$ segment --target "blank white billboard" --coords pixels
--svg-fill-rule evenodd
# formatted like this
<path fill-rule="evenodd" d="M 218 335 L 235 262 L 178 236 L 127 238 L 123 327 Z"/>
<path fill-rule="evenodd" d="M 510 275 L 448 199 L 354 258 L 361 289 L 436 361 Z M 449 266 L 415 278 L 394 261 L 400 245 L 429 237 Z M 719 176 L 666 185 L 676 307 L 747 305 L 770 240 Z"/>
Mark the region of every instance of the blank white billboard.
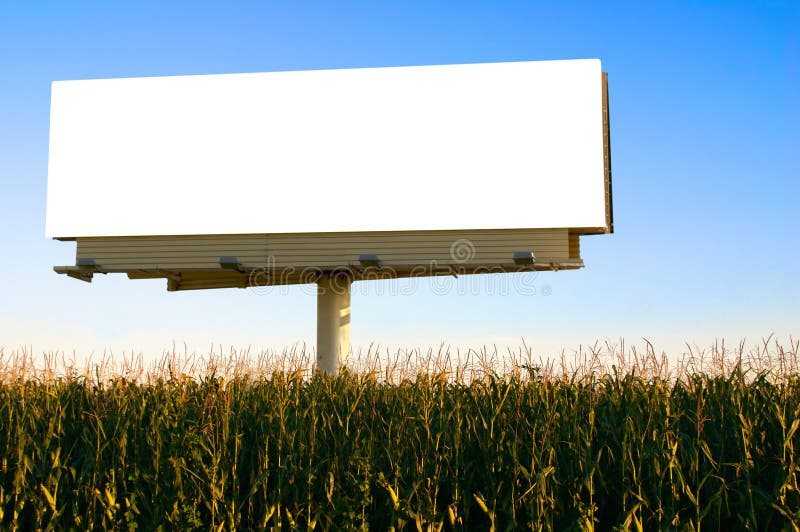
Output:
<path fill-rule="evenodd" d="M 90 80 L 52 82 L 46 233 L 50 237 L 527 228 L 606 227 L 601 68 L 599 59 L 577 60 Z"/>

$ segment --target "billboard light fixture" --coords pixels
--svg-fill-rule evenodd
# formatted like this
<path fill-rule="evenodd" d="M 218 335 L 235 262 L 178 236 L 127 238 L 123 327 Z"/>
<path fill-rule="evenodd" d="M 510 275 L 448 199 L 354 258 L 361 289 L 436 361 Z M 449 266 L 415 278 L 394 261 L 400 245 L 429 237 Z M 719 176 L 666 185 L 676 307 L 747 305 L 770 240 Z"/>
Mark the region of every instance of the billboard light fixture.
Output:
<path fill-rule="evenodd" d="M 531 251 L 517 251 L 513 253 L 513 262 L 517 265 L 531 265 L 535 264 L 535 254 Z"/>
<path fill-rule="evenodd" d="M 377 254 L 371 253 L 365 253 L 359 255 L 359 260 L 360 264 L 364 267 L 370 267 L 380 269 L 382 262 Z"/>
<path fill-rule="evenodd" d="M 230 270 L 237 271 L 243 274 L 244 269 L 237 257 L 229 256 L 224 256 L 219 258 L 219 263 L 222 268 L 226 270 Z"/>
<path fill-rule="evenodd" d="M 99 273 L 104 273 L 101 268 L 96 262 L 93 258 L 79 258 L 76 263 L 77 266 L 88 271 L 91 271 Z"/>

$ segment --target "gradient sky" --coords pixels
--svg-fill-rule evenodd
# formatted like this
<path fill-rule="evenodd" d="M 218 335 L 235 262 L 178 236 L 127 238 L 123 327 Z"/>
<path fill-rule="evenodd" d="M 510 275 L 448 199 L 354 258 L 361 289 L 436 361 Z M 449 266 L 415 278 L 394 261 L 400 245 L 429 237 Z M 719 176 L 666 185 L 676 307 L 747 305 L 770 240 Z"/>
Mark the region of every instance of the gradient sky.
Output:
<path fill-rule="evenodd" d="M 74 244 L 44 238 L 50 84 L 52 80 L 583 58 L 600 58 L 609 76 L 614 194 L 615 234 L 582 238 L 583 271 L 509 275 L 507 291 L 497 276 L 429 281 L 425 279 L 354 285 L 352 339 L 356 348 L 375 342 L 392 349 L 437 346 L 442 342 L 454 347 L 519 346 L 523 340 L 543 355 L 601 340 L 653 341 L 657 347 L 676 354 L 686 342 L 703 346 L 716 339 L 755 341 L 774 332 L 782 340 L 800 336 L 798 206 L 800 171 L 800 2 L 758 3 L 565 3 L 469 2 L 259 3 L 67 2 L 0 2 L 0 344 L 7 352 L 27 345 L 37 353 L 57 349 L 82 355 L 110 350 L 158 355 L 174 341 L 202 353 L 214 345 L 278 349 L 296 342 L 315 342 L 315 301 L 313 285 L 261 291 L 238 289 L 167 293 L 165 280 L 131 282 L 123 275 L 97 276 L 91 285 L 54 274 L 51 266 L 74 264 Z"/>

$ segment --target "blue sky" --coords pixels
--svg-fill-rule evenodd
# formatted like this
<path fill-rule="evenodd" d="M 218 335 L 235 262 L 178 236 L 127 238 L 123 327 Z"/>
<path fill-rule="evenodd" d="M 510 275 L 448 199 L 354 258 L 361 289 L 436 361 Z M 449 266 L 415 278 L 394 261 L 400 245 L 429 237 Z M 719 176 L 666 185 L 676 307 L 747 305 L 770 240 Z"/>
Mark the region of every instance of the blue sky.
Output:
<path fill-rule="evenodd" d="M 90 285 L 56 275 L 51 267 L 74 263 L 74 245 L 44 238 L 50 81 L 72 79 L 581 58 L 600 58 L 609 75 L 616 234 L 582 239 L 585 269 L 510 280 L 511 289 L 502 294 L 497 278 L 461 278 L 444 288 L 418 279 L 412 294 L 399 294 L 400 284 L 354 288 L 352 341 L 359 347 L 374 342 L 393 348 L 446 344 L 463 347 L 520 345 L 523 339 L 542 355 L 605 339 L 650 340 L 674 354 L 686 343 L 704 345 L 716 338 L 753 340 L 771 334 L 800 337 L 800 300 L 798 227 L 800 112 L 800 6 L 797 2 L 745 3 L 522 3 L 510 2 L 414 3 L 187 3 L 0 2 L 0 319 L 0 345 L 9 350 L 28 345 L 38 352 L 57 348 L 82 354 L 107 348 L 156 354 L 176 341 L 204 353 L 214 344 L 271 348 L 314 339 L 315 300 L 311 286 L 261 294 L 248 290 L 167 293 L 164 281 L 128 281 L 124 275 L 102 277 Z M 513 289 L 514 282 L 533 284 L 536 295 Z"/>

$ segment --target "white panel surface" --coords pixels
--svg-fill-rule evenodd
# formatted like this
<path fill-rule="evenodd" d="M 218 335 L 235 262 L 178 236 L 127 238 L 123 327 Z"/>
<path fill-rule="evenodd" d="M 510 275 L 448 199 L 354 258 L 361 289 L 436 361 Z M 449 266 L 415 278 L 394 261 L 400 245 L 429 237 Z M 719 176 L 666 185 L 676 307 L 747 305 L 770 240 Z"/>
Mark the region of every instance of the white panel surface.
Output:
<path fill-rule="evenodd" d="M 554 61 L 95 80 L 52 82 L 46 235 L 53 237 L 459 229 L 581 227 L 605 227 L 602 125 L 601 66 L 599 60 Z"/>

